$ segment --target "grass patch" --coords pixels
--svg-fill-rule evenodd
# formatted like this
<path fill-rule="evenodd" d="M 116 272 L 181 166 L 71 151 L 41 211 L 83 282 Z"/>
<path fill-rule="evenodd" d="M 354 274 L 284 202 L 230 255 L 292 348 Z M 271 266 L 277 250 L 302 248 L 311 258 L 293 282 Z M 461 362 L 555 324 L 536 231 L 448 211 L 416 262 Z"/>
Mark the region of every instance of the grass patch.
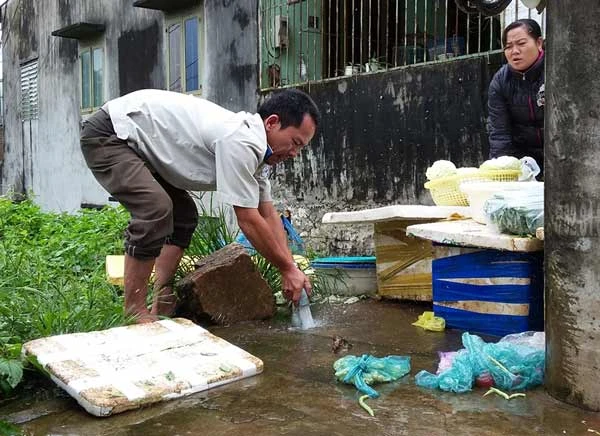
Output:
<path fill-rule="evenodd" d="M 0 311 L 0 394 L 8 394 L 23 378 L 23 364 L 21 360 L 22 344 L 33 339 L 54 335 L 99 330 L 125 324 L 122 289 L 107 282 L 105 272 L 105 255 L 123 253 L 123 233 L 130 215 L 121 207 L 107 207 L 100 210 L 83 210 L 76 214 L 45 213 L 31 201 L 14 202 L 0 197 Z M 211 217 L 208 210 L 200 209 L 200 222 L 186 255 L 201 258 L 234 241 L 238 234 L 227 228 L 224 209 L 219 210 L 216 217 Z M 281 290 L 281 277 L 277 269 L 259 254 L 253 257 L 258 269 L 275 293 Z M 318 275 L 313 275 L 313 295 L 330 294 L 331 280 L 324 280 Z M 176 278 L 180 278 L 190 272 L 194 264 L 181 265 Z"/>
<path fill-rule="evenodd" d="M 105 275 L 105 254 L 122 252 L 122 234 L 128 219 L 128 214 L 121 208 L 106 208 L 102 210 L 85 210 L 75 215 L 45 213 L 29 200 L 18 203 L 0 197 L 0 314 L 0 389 L 6 393 L 20 382 L 23 369 L 20 358 L 21 344 L 32 339 L 58 334 L 89 331 L 113 327 L 124 323 L 122 293 L 119 288 L 107 283 Z"/>

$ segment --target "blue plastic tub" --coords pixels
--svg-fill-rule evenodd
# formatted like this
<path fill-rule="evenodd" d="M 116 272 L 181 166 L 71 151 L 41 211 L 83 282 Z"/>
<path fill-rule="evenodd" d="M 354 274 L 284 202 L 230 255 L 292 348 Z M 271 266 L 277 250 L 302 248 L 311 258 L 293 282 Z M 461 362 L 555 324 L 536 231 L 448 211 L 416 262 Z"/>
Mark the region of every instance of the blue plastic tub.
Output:
<path fill-rule="evenodd" d="M 346 268 L 350 269 L 363 268 L 375 268 L 375 264 L 376 260 L 375 256 L 365 256 L 363 257 L 336 257 L 316 258 L 311 263 L 312 267 L 325 268 Z"/>
<path fill-rule="evenodd" d="M 344 283 L 331 279 L 331 286 L 335 288 L 335 293 L 342 295 L 352 295 L 375 294 L 377 290 L 376 265 L 374 256 L 366 256 L 362 257 L 331 257 L 314 259 L 311 263 L 311 267 L 318 272 L 323 272 L 323 277 L 327 277 L 327 272 L 332 272 L 332 270 L 341 270 Z"/>

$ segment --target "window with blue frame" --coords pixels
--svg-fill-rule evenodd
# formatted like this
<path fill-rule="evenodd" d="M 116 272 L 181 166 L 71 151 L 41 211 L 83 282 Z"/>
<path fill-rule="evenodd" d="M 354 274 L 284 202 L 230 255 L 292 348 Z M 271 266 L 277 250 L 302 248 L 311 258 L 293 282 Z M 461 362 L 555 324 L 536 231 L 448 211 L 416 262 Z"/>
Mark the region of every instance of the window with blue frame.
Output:
<path fill-rule="evenodd" d="M 168 20 L 167 25 L 167 57 L 168 61 L 167 76 L 168 84 L 167 89 L 173 91 L 191 93 L 200 93 L 202 86 L 202 17 L 198 14 Z"/>
<path fill-rule="evenodd" d="M 101 47 L 88 47 L 80 51 L 81 107 L 82 111 L 91 111 L 101 106 L 104 102 L 104 88 L 103 84 L 104 78 L 104 49 Z"/>

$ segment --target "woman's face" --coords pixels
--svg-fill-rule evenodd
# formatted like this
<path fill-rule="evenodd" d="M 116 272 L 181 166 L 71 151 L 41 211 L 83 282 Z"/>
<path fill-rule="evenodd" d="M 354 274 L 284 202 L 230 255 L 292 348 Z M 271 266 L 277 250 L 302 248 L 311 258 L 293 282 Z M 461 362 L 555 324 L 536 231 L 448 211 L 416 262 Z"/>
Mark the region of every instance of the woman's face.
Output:
<path fill-rule="evenodd" d="M 504 53 L 511 67 L 516 70 L 523 72 L 530 68 L 536 61 L 542 48 L 542 38 L 534 39 L 527 31 L 526 27 L 521 26 L 510 30 L 507 34 L 506 43 L 504 49 Z"/>

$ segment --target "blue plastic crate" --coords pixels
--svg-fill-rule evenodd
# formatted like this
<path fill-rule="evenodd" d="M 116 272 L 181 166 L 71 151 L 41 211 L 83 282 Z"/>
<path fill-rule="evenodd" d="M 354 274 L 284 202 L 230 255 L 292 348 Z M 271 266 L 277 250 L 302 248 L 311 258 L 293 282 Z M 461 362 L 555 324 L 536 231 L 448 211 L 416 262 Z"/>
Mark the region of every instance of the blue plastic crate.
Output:
<path fill-rule="evenodd" d="M 543 253 L 518 253 L 493 250 L 482 251 L 433 260 L 432 267 L 433 309 L 436 315 L 445 318 L 447 327 L 465 330 L 470 332 L 500 336 L 530 330 L 543 330 Z"/>

